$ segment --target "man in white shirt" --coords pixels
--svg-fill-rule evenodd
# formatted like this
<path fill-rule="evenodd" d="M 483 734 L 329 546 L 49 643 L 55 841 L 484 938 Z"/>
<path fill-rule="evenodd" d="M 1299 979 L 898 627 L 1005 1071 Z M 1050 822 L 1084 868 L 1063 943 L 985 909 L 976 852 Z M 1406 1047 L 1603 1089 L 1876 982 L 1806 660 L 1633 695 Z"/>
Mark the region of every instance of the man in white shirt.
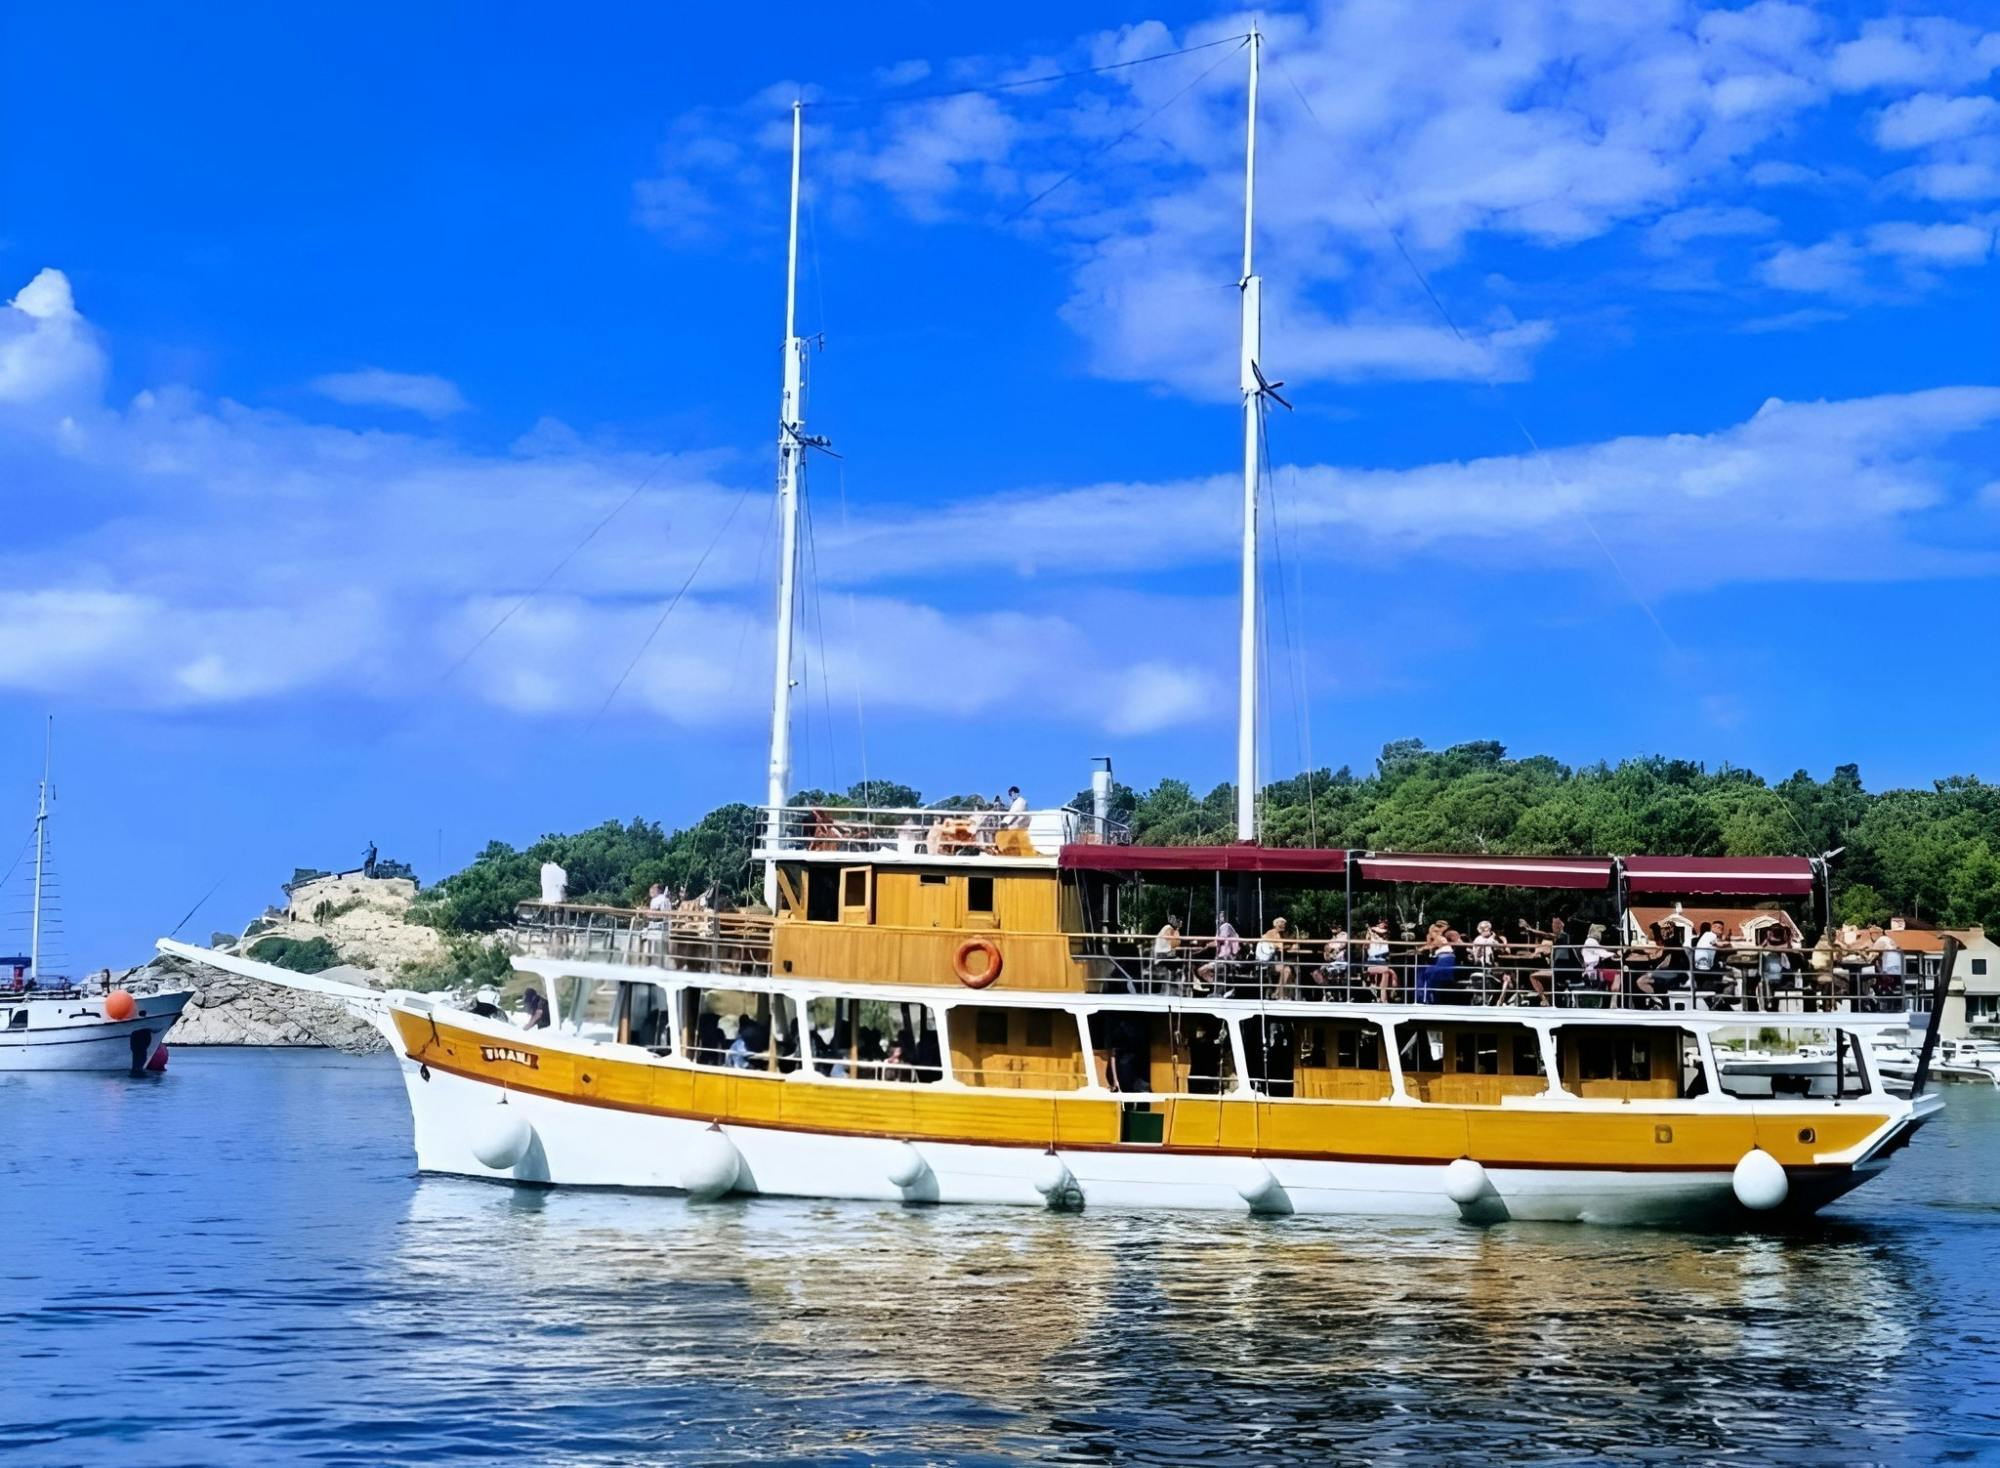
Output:
<path fill-rule="evenodd" d="M 1718 925 L 1703 922 L 1693 948 L 1693 967 L 1695 972 L 1712 974 L 1716 971 L 1719 953 Z"/>
<path fill-rule="evenodd" d="M 1028 805 L 1018 786 L 1009 787 L 1008 796 L 1009 800 L 1007 826 L 1012 829 L 1025 830 L 1029 824 L 1029 816 Z"/>

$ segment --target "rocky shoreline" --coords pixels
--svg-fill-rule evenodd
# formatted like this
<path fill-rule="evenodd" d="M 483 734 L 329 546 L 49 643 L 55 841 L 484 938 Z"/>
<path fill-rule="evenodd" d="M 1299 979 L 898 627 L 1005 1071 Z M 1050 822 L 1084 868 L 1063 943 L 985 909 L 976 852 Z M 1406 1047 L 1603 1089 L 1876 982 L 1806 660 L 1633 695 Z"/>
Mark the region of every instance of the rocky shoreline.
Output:
<path fill-rule="evenodd" d="M 347 1010 L 339 1001 L 270 985 L 207 966 L 162 958 L 125 976 L 122 981 L 136 986 L 192 984 L 197 994 L 167 1037 L 170 1046 L 299 1046 L 332 1048 L 356 1055 L 387 1049 L 385 1038 L 370 1024 Z"/>
<path fill-rule="evenodd" d="M 322 971 L 327 978 L 363 987 L 382 988 L 394 982 L 391 975 L 436 957 L 443 949 L 438 932 L 407 920 L 417 892 L 416 884 L 406 878 L 340 873 L 300 882 L 288 889 L 286 906 L 269 910 L 232 942 L 219 938 L 223 951 L 256 958 L 255 945 L 269 938 L 296 944 L 322 940 L 339 956 L 340 966 Z M 359 1054 L 387 1049 L 382 1034 L 335 999 L 260 982 L 202 964 L 160 957 L 123 975 L 119 981 L 134 988 L 190 984 L 198 993 L 167 1038 L 172 1046 L 320 1046 Z"/>

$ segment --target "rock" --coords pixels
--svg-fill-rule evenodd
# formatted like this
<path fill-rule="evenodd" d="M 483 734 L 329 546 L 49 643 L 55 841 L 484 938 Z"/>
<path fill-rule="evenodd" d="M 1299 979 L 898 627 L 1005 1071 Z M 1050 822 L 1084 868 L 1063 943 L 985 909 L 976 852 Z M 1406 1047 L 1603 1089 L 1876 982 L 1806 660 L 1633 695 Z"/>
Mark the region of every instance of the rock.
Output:
<path fill-rule="evenodd" d="M 386 1043 L 375 1027 L 333 999 L 286 989 L 200 965 L 182 963 L 163 958 L 119 977 L 120 984 L 135 986 L 192 984 L 198 993 L 169 1035 L 174 1046 L 328 1046 L 349 1053 L 369 1053 L 386 1049 Z M 348 969 L 335 975 L 353 983 L 373 980 L 376 976 Z"/>
<path fill-rule="evenodd" d="M 306 941 L 318 936 L 329 940 L 345 962 L 394 974 L 407 963 L 434 960 L 445 951 L 442 936 L 434 929 L 407 921 L 407 914 L 418 892 L 415 882 L 404 878 L 369 878 L 353 873 L 324 876 L 291 887 L 288 903 L 282 912 L 259 922 L 236 949 L 243 953 L 258 940 L 271 936 Z"/>

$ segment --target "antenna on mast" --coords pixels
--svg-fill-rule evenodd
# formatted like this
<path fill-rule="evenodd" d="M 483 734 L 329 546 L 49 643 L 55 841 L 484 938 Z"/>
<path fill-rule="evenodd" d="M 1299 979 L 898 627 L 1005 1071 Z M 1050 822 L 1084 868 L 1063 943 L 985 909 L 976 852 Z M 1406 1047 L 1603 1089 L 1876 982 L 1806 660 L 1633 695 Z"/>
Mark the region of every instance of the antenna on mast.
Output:
<path fill-rule="evenodd" d="M 1258 473 L 1262 436 L 1262 397 L 1277 385 L 1267 383 L 1257 362 L 1261 354 L 1261 283 L 1253 264 L 1256 131 L 1261 35 L 1253 19 L 1248 39 L 1249 69 L 1244 202 L 1243 260 L 1240 287 L 1242 304 L 1240 374 L 1244 423 L 1243 517 L 1239 654 L 1239 701 L 1236 836 L 1241 843 L 1257 840 L 1257 756 Z"/>
<path fill-rule="evenodd" d="M 803 477 L 804 455 L 810 445 L 804 433 L 803 370 L 806 344 L 796 331 L 796 308 L 802 132 L 802 99 L 793 103 L 783 379 L 780 420 L 777 487 L 781 528 L 781 543 L 777 593 L 775 670 L 767 790 L 767 850 L 778 846 L 782 808 L 789 795 L 791 671 L 798 537 L 798 497 Z M 777 910 L 777 867 L 774 859 L 766 857 L 763 886 L 764 902 L 773 913 Z"/>

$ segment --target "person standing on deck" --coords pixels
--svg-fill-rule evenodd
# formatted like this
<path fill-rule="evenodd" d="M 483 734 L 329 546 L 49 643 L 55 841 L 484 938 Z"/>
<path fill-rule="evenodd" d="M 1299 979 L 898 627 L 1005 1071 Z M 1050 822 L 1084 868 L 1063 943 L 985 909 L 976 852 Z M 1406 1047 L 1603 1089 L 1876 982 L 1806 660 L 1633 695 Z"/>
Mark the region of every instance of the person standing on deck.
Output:
<path fill-rule="evenodd" d="M 1026 830 L 1029 825 L 1029 814 L 1028 805 L 1023 794 L 1018 786 L 1010 786 L 1008 793 L 1008 812 L 1007 825 L 1009 829 Z"/>

